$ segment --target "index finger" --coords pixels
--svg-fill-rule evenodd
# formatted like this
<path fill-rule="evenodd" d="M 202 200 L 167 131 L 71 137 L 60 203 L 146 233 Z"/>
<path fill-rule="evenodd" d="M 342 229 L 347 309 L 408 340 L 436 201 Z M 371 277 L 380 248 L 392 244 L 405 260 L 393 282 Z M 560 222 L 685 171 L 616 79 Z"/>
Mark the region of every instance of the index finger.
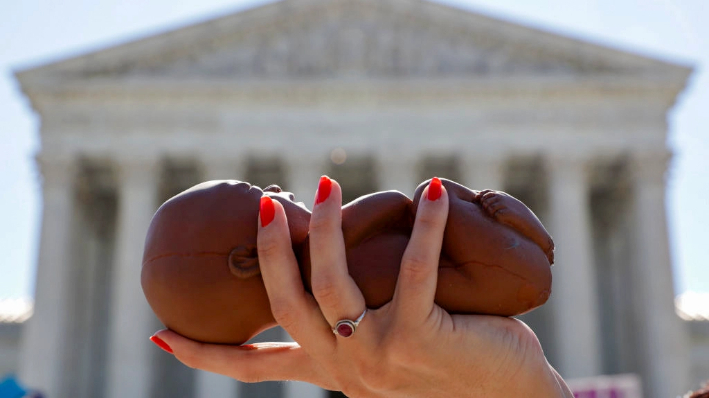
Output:
<path fill-rule="evenodd" d="M 396 288 L 393 300 L 393 306 L 406 319 L 424 319 L 429 316 L 433 309 L 436 290 L 441 247 L 448 214 L 449 203 L 447 193 L 440 180 L 434 177 L 422 193 L 418 207 L 412 235 L 403 256 Z"/>

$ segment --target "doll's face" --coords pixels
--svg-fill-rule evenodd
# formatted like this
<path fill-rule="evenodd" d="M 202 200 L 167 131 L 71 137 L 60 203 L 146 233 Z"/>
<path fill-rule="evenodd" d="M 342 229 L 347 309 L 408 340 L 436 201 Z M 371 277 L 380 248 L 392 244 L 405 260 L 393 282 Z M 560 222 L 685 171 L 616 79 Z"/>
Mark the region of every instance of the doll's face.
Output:
<path fill-rule="evenodd" d="M 276 185 L 272 185 L 263 190 L 248 183 L 232 180 L 224 181 L 211 181 L 200 184 L 172 198 L 162 205 L 153 218 L 147 237 L 143 263 L 147 265 L 156 259 L 177 258 L 187 256 L 191 258 L 221 257 L 226 262 L 253 260 L 253 265 L 257 265 L 256 241 L 260 198 L 265 194 L 282 203 L 289 219 L 294 242 L 302 241 L 307 234 L 307 223 L 305 217 L 309 223 L 309 214 L 302 203 L 295 203 L 293 193 L 284 191 Z"/>

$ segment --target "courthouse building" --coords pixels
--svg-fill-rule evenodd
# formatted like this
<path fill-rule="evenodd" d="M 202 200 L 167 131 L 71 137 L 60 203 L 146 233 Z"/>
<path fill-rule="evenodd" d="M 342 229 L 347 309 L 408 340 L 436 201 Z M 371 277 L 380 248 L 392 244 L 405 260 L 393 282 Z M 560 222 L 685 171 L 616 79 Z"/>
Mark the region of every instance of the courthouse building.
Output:
<path fill-rule="evenodd" d="M 397 189 L 410 196 L 418 182 L 435 175 L 453 179 L 475 189 L 502 189 L 522 199 L 538 214 L 556 240 L 553 295 L 547 305 L 522 317 L 537 333 L 551 363 L 567 378 L 626 373 L 640 375 L 646 398 L 674 397 L 693 386 L 688 329 L 675 313 L 665 210 L 665 177 L 671 155 L 667 150 L 668 113 L 685 87 L 690 68 L 420 0 L 285 0 L 16 73 L 21 87 L 41 121 L 41 152 L 36 156 L 42 179 L 43 211 L 34 314 L 23 326 L 19 376 L 28 384 L 43 389 L 53 398 L 242 397 L 300 398 L 338 396 L 304 383 L 269 383 L 245 385 L 223 377 L 186 368 L 147 340 L 161 326 L 146 303 L 139 282 L 144 235 L 152 215 L 161 202 L 203 179 L 240 179 L 264 186 L 274 182 L 295 193 L 297 200 L 311 203 L 319 175 L 327 173 L 342 182 L 347 200 L 376 190 Z M 277 328 L 263 338 L 286 338 Z"/>

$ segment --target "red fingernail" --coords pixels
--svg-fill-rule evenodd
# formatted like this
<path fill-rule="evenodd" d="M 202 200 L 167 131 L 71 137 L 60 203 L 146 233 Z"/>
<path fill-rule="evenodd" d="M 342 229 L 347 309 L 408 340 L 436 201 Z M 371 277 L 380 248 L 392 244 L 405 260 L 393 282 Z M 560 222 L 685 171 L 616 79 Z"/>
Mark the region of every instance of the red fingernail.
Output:
<path fill-rule="evenodd" d="M 440 198 L 442 191 L 442 184 L 440 179 L 436 177 L 434 177 L 429 184 L 427 197 L 429 201 L 435 201 Z"/>
<path fill-rule="evenodd" d="M 275 213 L 275 208 L 272 199 L 268 196 L 262 196 L 260 202 L 260 215 L 261 223 L 262 227 L 266 227 L 268 225 L 273 221 Z"/>
<path fill-rule="evenodd" d="M 168 344 L 158 337 L 158 336 L 154 335 L 150 337 L 150 340 L 163 350 L 171 354 L 173 353 L 173 351 Z"/>
<path fill-rule="evenodd" d="M 330 178 L 326 176 L 322 176 L 319 183 L 317 195 L 315 205 L 323 202 L 330 196 L 332 186 L 332 182 Z"/>

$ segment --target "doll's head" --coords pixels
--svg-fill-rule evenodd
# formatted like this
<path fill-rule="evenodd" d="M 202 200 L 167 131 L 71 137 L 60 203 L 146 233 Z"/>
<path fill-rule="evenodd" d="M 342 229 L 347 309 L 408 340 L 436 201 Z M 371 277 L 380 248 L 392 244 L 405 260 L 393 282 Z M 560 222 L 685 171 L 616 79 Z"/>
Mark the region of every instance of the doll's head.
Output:
<path fill-rule="evenodd" d="M 256 245 L 259 202 L 262 195 L 269 195 L 283 204 L 288 217 L 290 231 L 294 246 L 301 245 L 307 235 L 310 213 L 301 205 L 293 202 L 293 195 L 273 185 L 263 189 L 240 181 L 210 181 L 198 185 L 170 199 L 159 208 L 150 224 L 145 244 L 141 282 L 147 299 L 159 319 L 170 329 L 204 342 L 243 342 L 256 333 L 275 325 L 264 286 L 259 272 Z"/>

